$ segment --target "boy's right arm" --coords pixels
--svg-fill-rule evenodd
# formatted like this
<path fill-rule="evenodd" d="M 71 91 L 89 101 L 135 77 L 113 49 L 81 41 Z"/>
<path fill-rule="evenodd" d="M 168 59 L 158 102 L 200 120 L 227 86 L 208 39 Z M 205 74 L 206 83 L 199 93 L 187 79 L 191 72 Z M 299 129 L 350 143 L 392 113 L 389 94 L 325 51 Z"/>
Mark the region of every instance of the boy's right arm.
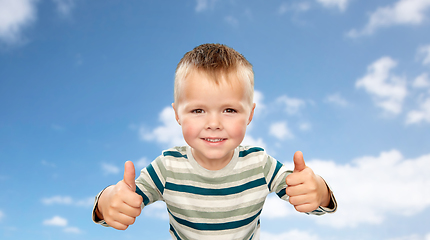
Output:
<path fill-rule="evenodd" d="M 143 200 L 142 196 L 141 196 L 135 192 L 136 188 L 135 181 L 135 169 L 132 161 L 125 162 L 124 178 L 115 185 L 110 186 L 103 191 L 99 197 L 95 213 L 100 220 L 104 220 L 109 226 L 119 230 L 124 230 L 126 229 L 135 222 L 135 218 L 141 214 L 141 207 Z"/>

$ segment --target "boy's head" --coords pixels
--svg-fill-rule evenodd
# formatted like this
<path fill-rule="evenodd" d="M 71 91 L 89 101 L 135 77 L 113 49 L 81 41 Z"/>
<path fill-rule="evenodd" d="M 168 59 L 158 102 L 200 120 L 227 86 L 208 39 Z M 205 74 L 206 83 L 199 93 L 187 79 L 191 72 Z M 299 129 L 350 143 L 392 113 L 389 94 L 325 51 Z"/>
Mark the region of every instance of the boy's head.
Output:
<path fill-rule="evenodd" d="M 222 79 L 229 81 L 229 76 L 234 75 L 236 79 L 243 81 L 243 87 L 245 88 L 249 103 L 251 106 L 253 104 L 254 84 L 254 75 L 252 65 L 247 61 L 243 55 L 231 48 L 222 44 L 201 44 L 185 54 L 178 64 L 175 75 L 174 94 L 174 101 L 176 105 L 178 105 L 178 101 L 181 95 L 181 86 L 191 72 L 196 71 L 207 75 L 209 79 L 218 85 Z"/>
<path fill-rule="evenodd" d="M 175 103 L 171 104 L 174 109 L 176 119 L 181 126 L 184 139 L 192 149 L 193 156 L 202 166 L 212 170 L 220 169 L 232 158 L 235 148 L 243 141 L 247 126 L 252 121 L 255 105 L 253 101 L 253 75 L 252 66 L 241 54 L 230 48 L 220 44 L 205 44 L 197 47 L 185 55 L 178 65 L 175 80 Z"/>

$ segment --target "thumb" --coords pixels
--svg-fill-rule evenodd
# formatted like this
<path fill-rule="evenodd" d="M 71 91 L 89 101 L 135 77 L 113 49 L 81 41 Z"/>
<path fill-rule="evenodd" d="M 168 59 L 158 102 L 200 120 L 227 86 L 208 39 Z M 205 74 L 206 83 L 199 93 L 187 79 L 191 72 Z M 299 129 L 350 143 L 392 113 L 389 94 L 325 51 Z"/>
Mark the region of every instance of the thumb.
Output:
<path fill-rule="evenodd" d="M 135 179 L 135 168 L 133 162 L 129 161 L 128 160 L 125 164 L 124 169 L 124 177 L 123 181 L 130 187 L 132 191 L 134 191 L 136 190 Z"/>
<path fill-rule="evenodd" d="M 305 169 L 306 167 L 306 165 L 303 157 L 303 153 L 300 151 L 296 151 L 293 158 L 294 162 L 294 172 L 299 172 Z"/>

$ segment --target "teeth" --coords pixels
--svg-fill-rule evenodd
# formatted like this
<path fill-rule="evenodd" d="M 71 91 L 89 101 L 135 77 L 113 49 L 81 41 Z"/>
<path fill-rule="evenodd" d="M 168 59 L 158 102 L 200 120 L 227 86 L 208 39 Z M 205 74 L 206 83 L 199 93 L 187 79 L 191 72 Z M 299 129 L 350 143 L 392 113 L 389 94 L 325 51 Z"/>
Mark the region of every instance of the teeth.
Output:
<path fill-rule="evenodd" d="M 211 142 L 218 142 L 224 140 L 222 139 L 211 139 L 207 138 L 204 140 Z"/>

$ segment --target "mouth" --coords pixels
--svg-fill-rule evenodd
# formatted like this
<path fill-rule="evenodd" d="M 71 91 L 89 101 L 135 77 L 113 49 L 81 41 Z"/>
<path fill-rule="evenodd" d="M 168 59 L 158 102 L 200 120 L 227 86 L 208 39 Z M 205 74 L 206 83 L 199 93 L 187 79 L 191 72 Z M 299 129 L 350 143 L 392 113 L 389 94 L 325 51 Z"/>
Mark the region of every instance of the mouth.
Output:
<path fill-rule="evenodd" d="M 221 142 L 227 139 L 223 138 L 203 138 L 203 140 L 213 143 L 216 143 Z"/>

